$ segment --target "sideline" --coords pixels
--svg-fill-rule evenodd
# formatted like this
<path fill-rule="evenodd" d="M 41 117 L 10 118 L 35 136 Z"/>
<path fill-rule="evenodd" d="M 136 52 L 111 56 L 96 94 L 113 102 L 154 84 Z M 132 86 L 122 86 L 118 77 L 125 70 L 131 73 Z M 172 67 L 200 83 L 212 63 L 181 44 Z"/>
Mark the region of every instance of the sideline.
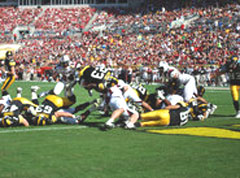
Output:
<path fill-rule="evenodd" d="M 0 129 L 0 134 L 11 133 L 29 132 L 40 131 L 45 131 L 60 130 L 66 130 L 81 129 L 87 128 L 87 126 L 66 126 L 64 127 L 54 127 L 38 128 L 33 128 L 35 127 L 20 129 L 7 129 L 9 130 Z"/>

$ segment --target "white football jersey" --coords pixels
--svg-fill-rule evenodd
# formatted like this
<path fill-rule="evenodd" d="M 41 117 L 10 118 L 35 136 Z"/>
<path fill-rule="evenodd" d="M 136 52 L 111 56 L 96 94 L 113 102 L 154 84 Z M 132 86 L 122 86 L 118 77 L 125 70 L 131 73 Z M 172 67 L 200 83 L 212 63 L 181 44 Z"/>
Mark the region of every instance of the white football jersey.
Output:
<path fill-rule="evenodd" d="M 190 80 L 194 79 L 194 77 L 188 74 L 182 73 L 184 74 L 180 73 L 179 76 L 179 80 L 181 84 L 186 85 Z"/>
<path fill-rule="evenodd" d="M 121 108 L 124 109 L 124 113 L 122 115 L 126 120 L 132 115 L 130 114 L 136 113 L 137 113 L 137 112 L 133 110 L 128 107 L 126 102 L 123 96 L 121 90 L 116 86 L 111 87 L 108 91 L 107 95 L 109 98 L 109 103 L 108 103 L 112 111 L 114 111 Z"/>
<path fill-rule="evenodd" d="M 123 89 L 123 87 L 127 87 L 128 88 L 123 94 L 123 96 L 126 102 L 127 101 L 132 100 L 134 102 L 140 105 L 142 104 L 142 100 L 139 97 L 135 91 L 130 85 L 126 83 L 122 80 L 118 80 L 118 84 L 117 86 L 121 89 Z"/>
<path fill-rule="evenodd" d="M 169 95 L 165 98 L 168 100 L 170 100 L 168 101 L 172 104 L 170 105 L 175 105 L 180 102 L 184 101 L 183 97 L 179 95 L 175 94 L 171 95 Z"/>
<path fill-rule="evenodd" d="M 114 97 L 122 97 L 123 99 L 123 95 L 121 90 L 115 85 L 116 86 L 113 86 L 109 88 L 107 93 L 107 97 L 111 97 L 109 98 Z"/>

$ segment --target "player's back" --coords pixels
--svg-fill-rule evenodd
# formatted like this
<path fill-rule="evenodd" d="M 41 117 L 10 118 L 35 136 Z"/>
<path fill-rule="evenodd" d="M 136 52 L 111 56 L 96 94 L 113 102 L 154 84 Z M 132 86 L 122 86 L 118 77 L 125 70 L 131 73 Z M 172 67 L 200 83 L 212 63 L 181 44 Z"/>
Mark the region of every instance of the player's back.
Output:
<path fill-rule="evenodd" d="M 105 78 L 105 77 L 109 72 L 107 68 L 98 67 L 96 68 L 93 67 L 88 65 L 89 66 L 87 66 L 80 71 L 80 77 L 84 79 L 87 83 L 98 83 L 102 82 Z"/>

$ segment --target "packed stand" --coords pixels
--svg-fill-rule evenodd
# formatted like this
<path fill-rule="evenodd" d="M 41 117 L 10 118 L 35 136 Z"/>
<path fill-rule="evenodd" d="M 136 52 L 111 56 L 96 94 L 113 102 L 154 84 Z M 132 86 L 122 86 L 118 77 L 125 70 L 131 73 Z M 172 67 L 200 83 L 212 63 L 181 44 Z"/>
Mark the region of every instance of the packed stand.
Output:
<path fill-rule="evenodd" d="M 69 54 L 74 63 L 80 62 L 82 65 L 89 64 L 97 65 L 100 63 L 106 66 L 119 67 L 115 71 L 116 75 L 120 74 L 121 70 L 125 70 L 135 78 L 141 78 L 147 81 L 155 81 L 156 75 L 158 81 L 157 66 L 161 60 L 166 60 L 170 65 L 179 66 L 181 70 L 199 77 L 199 81 L 204 81 L 206 86 L 212 84 L 208 75 L 226 61 L 229 55 L 238 54 L 239 50 L 239 43 L 240 39 L 239 34 L 240 27 L 239 20 L 239 5 L 228 5 L 223 7 L 217 7 L 209 6 L 197 8 L 186 8 L 171 10 L 163 8 L 157 10 L 151 6 L 134 10 L 118 8 L 99 10 L 99 15 L 93 23 L 92 28 L 105 24 L 107 28 L 100 33 L 90 30 L 84 33 L 80 39 L 78 36 L 67 36 L 61 35 L 57 38 L 54 36 L 44 35 L 18 41 L 25 46 L 22 50 L 18 52 L 17 60 L 22 64 L 22 62 L 39 66 L 44 65 L 46 61 L 52 63 L 63 54 Z M 79 13 L 83 10 L 57 9 L 47 9 L 41 19 L 35 22 L 38 27 L 44 29 L 63 30 L 61 26 L 46 23 L 46 26 L 41 25 L 48 13 L 52 14 L 51 17 L 54 22 L 59 19 L 52 15 L 57 13 L 63 20 L 69 12 Z M 193 16 L 198 16 L 198 19 L 188 24 L 183 24 L 178 28 L 172 28 L 171 23 L 180 19 L 187 19 Z M 64 26 L 65 30 L 71 27 L 77 27 L 70 23 Z M 86 11 L 91 13 L 95 12 L 94 8 Z M 89 21 L 89 16 L 85 18 Z M 72 15 L 73 19 L 76 17 Z"/>
<path fill-rule="evenodd" d="M 68 30 L 71 31 L 76 31 L 81 32 L 87 24 L 95 12 L 95 8 L 47 8 L 44 12 L 44 14 L 35 21 L 34 24 L 37 30 L 42 31 L 50 31 L 56 33 L 61 33 Z"/>
<path fill-rule="evenodd" d="M 28 25 L 32 22 L 33 22 L 36 16 L 38 16 L 41 11 L 41 9 L 35 8 L 24 8 L 6 7 L 0 7 L 0 25 L 1 23 L 0 30 L 2 32 L 8 31 L 11 32 L 16 26 L 23 25 Z"/>

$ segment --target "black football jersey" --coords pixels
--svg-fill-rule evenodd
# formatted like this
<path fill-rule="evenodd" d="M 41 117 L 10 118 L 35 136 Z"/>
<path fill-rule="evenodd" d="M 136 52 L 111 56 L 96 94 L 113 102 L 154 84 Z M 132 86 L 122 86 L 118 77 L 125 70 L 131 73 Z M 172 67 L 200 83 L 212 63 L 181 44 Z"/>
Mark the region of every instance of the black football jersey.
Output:
<path fill-rule="evenodd" d="M 234 61 L 232 60 L 228 62 L 227 62 L 222 69 L 223 72 L 227 72 L 229 75 L 230 84 L 233 85 L 240 85 L 240 63 L 238 61 Z"/>
<path fill-rule="evenodd" d="M 80 73 L 80 77 L 84 79 L 87 83 L 99 83 L 103 82 L 103 79 L 104 81 L 106 75 L 110 73 L 108 69 L 103 67 L 97 67 L 95 68 L 91 66 L 86 66 Z"/>

